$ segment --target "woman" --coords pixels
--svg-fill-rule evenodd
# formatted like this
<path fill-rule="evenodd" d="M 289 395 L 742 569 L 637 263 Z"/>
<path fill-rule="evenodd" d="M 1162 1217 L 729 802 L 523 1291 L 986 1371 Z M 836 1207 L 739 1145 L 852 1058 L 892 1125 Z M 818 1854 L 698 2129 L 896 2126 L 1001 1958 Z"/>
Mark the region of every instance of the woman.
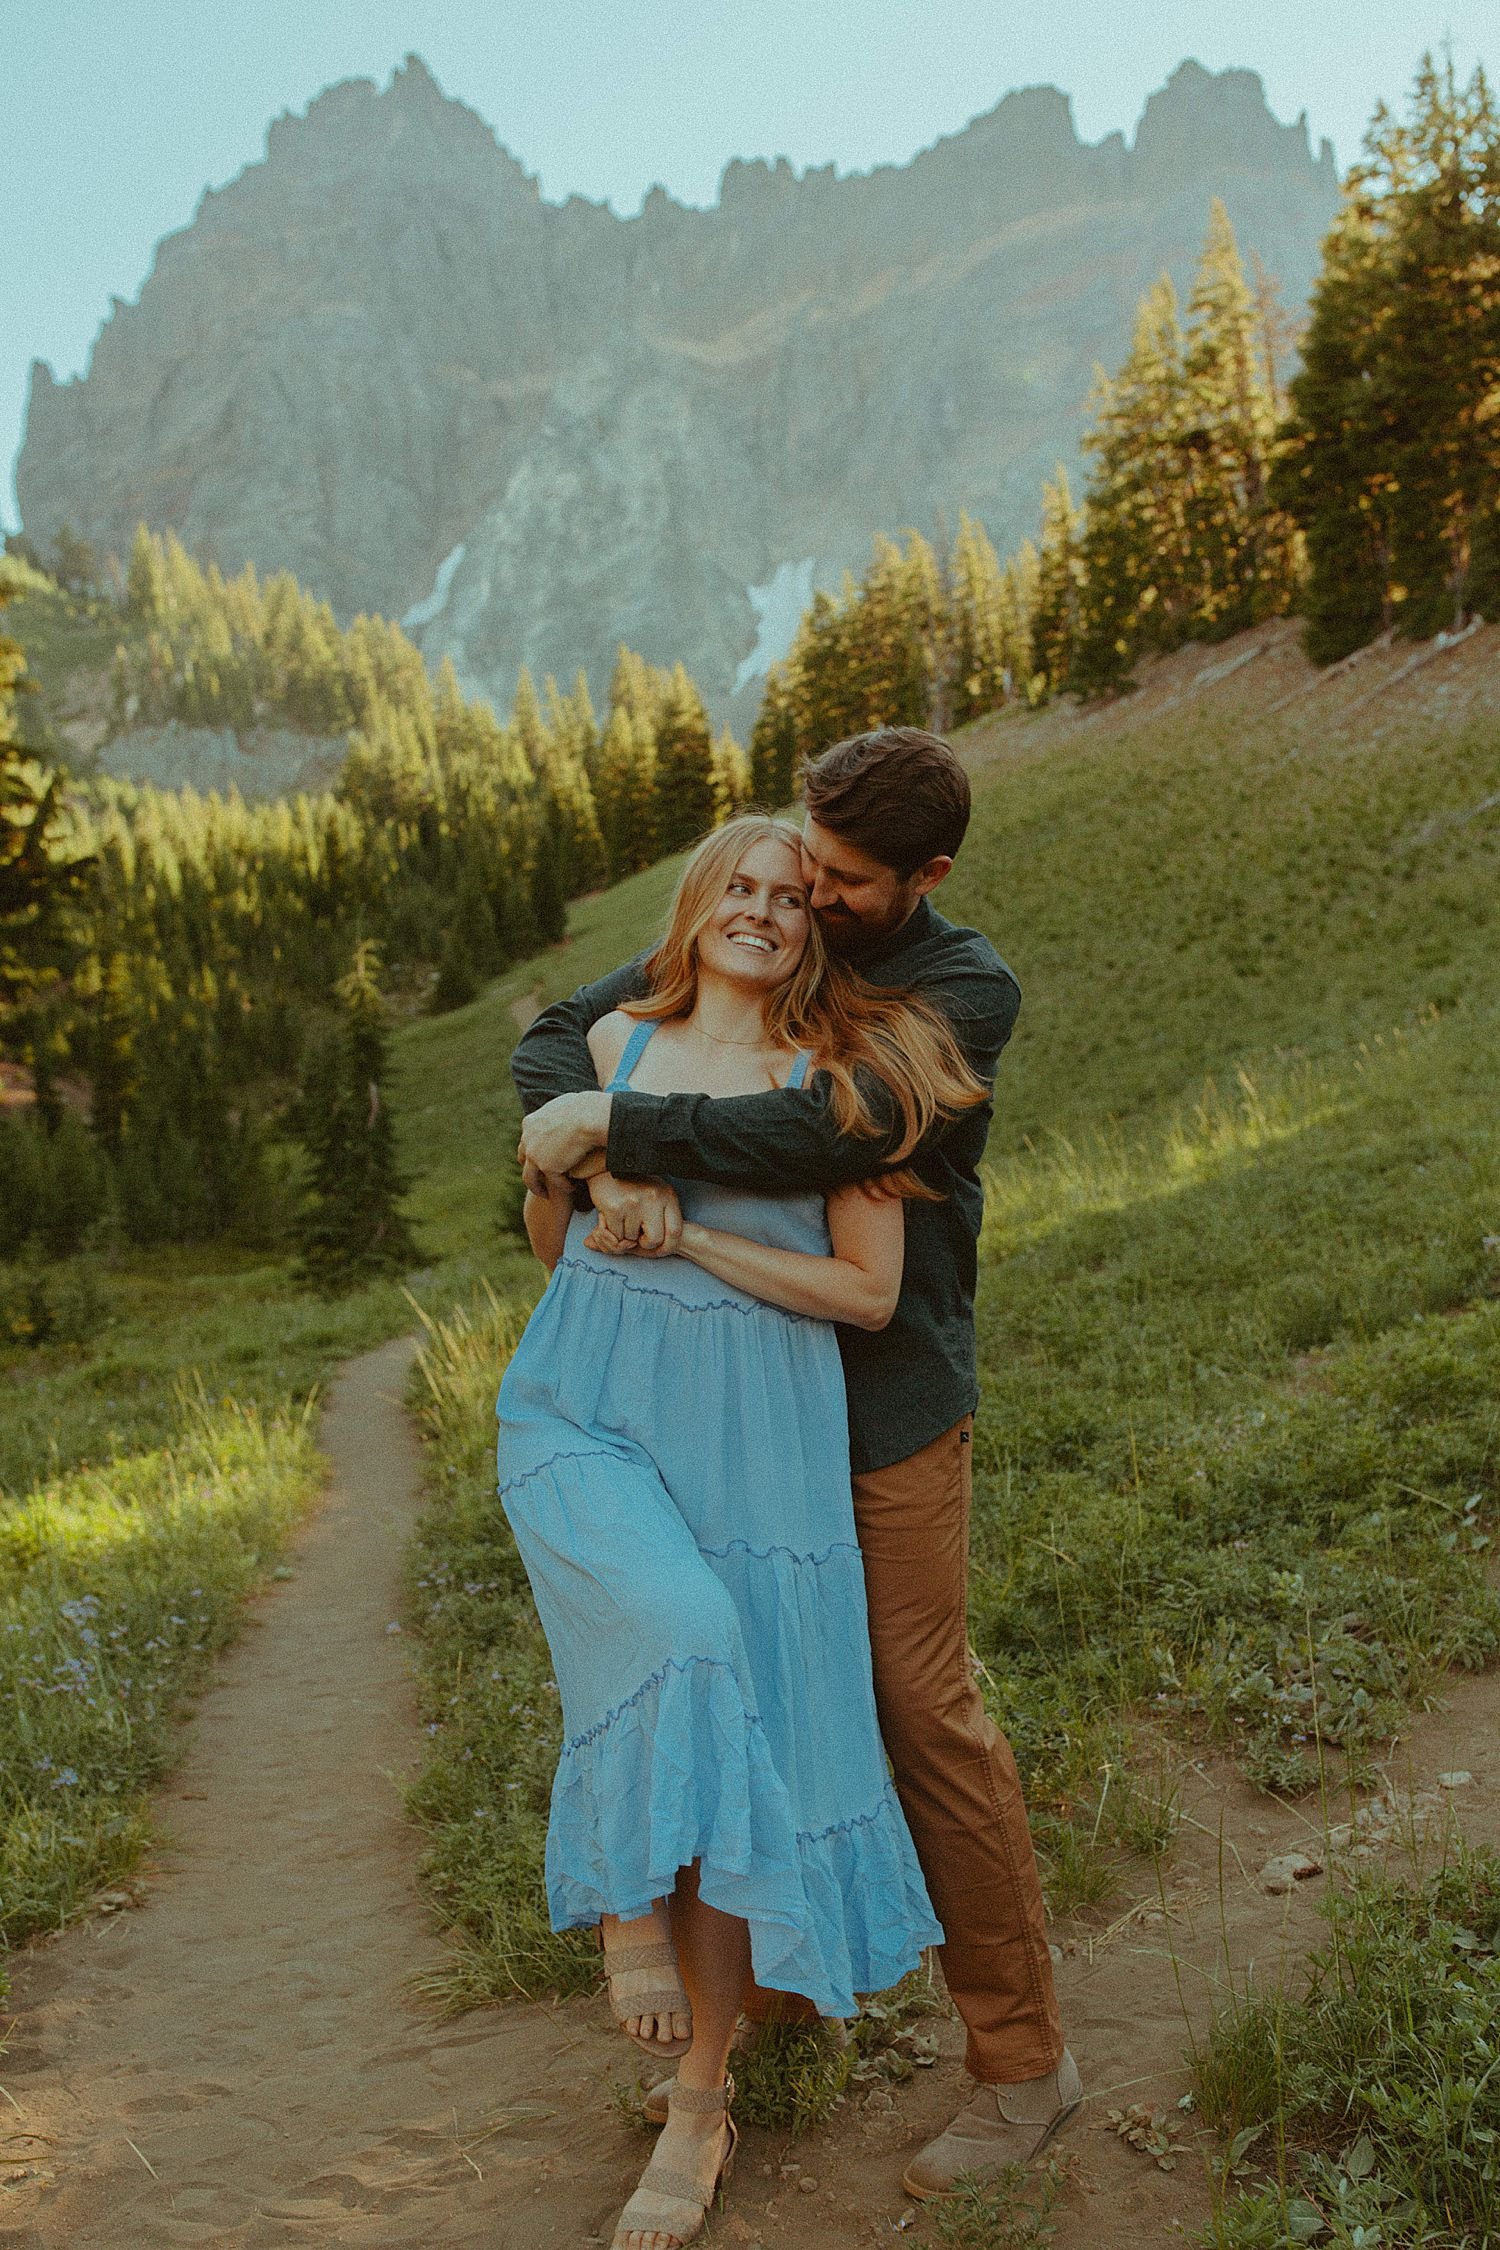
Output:
<path fill-rule="evenodd" d="M 824 2015 L 853 2014 L 856 1995 L 894 1984 L 940 1936 L 886 1768 L 875 1716 L 862 1571 L 851 1506 L 843 1376 L 833 1322 L 883 1327 L 900 1292 L 904 1193 L 927 1192 L 897 1173 L 898 1195 L 751 1196 L 684 1181 L 682 1244 L 668 1259 L 629 1255 L 589 1214 L 575 1214 L 570 1179 L 526 1200 L 528 1235 L 553 1276 L 500 1387 L 500 1488 L 553 1653 L 566 1727 L 546 1852 L 553 1926 L 598 1926 L 615 2014 L 648 2053 L 681 2056 L 660 2148 L 621 2219 L 614 2250 L 674 2250 L 694 2237 L 734 2154 L 725 2066 L 748 1982 L 807 1996 Z M 759 1092 L 823 1069 L 844 1130 L 877 1130 L 855 1071 L 871 1070 L 887 1084 L 902 1120 L 899 1163 L 935 1118 L 983 1098 L 940 1017 L 920 1003 L 872 991 L 824 953 L 808 904 L 794 827 L 747 815 L 700 843 L 680 880 L 667 932 L 648 963 L 652 997 L 597 1024 L 589 1037 L 602 1087 L 728 1095 Z"/>

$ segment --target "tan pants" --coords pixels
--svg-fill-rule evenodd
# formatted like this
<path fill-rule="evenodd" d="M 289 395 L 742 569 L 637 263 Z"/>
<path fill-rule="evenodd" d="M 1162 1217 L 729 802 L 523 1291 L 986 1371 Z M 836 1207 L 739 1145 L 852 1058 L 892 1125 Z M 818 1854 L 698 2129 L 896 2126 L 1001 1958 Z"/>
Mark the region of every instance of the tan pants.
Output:
<path fill-rule="evenodd" d="M 967 2029 L 966 2067 L 981 2082 L 1011 2084 L 1055 2069 L 1063 2048 L 1038 1876 L 1013 1753 L 986 1713 L 970 1661 L 967 1628 L 967 1573 L 972 1480 L 971 1416 L 904 1461 L 854 1477 L 855 1516 L 865 1565 L 878 1713 L 899 1794 L 945 1940 L 939 1955 L 948 1989 Z M 775 2004 L 780 1996 L 755 1992 L 747 2012 L 758 2017 L 801 2013 Z"/>

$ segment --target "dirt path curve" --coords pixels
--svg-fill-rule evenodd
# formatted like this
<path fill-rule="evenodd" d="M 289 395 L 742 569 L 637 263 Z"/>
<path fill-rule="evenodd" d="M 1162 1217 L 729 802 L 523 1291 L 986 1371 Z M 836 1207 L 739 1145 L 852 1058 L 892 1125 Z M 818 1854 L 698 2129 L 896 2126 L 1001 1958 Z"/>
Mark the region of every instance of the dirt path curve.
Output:
<path fill-rule="evenodd" d="M 205 2243 L 241 2250 L 336 2244 L 355 2250 L 574 2250 L 606 2242 L 647 2146 L 607 2099 L 638 2059 L 609 2028 L 601 2000 L 507 2008 L 444 2021 L 410 1999 L 406 1977 L 440 1950 L 415 1877 L 420 1842 L 399 1810 L 398 1784 L 416 1765 L 420 1739 L 395 1620 L 400 1553 L 418 1503 L 419 1452 L 399 1401 L 412 1347 L 400 1342 L 349 1364 L 331 1392 L 320 1437 L 334 1467 L 327 1499 L 300 1539 L 291 1580 L 268 1589 L 200 1704 L 184 1761 L 159 1806 L 170 1843 L 150 1870 L 141 1910 L 94 1918 L 20 1960 L 0 2090 L 0 2153 L 29 2161 L 32 2175 L 0 2190 L 0 2240 L 18 2250 L 168 2250 Z M 1185 1821 L 1160 1881 L 1147 1865 L 1126 1871 L 1119 1898 L 1057 1930 L 1063 2007 L 1092 2099 L 1060 2145 L 1068 2179 L 1057 2215 L 1056 2250 L 1159 2250 L 1205 2218 L 1210 2195 L 1189 2119 L 1171 2173 L 1117 2138 L 1107 2112 L 1145 2101 L 1175 2120 L 1190 2019 L 1200 2032 L 1226 1984 L 1318 1941 L 1321 1876 L 1273 1898 L 1256 1878 L 1265 1860 L 1290 1846 L 1321 1850 L 1318 1810 L 1260 1799 L 1218 1762 L 1181 1765 L 1177 1779 Z M 747 2131 L 741 2168 L 711 2240 L 743 2250 L 852 2250 L 905 2235 L 932 2242 L 898 2185 L 908 2151 L 939 2126 L 964 2093 L 958 2025 L 940 2023 L 941 2061 L 904 2087 L 856 2089 L 829 2129 L 798 2141 Z M 1452 1682 L 1443 1707 L 1417 1722 L 1390 1771 L 1406 1800 L 1448 1811 L 1434 1777 L 1465 1769 L 1456 1800 L 1475 1839 L 1500 1843 L 1500 1673 Z"/>
<path fill-rule="evenodd" d="M 420 1841 L 399 1810 L 398 1783 L 415 1767 L 420 1742 L 396 1619 L 400 1555 L 418 1500 L 419 1450 L 399 1403 L 412 1346 L 401 1341 L 350 1363 L 331 1391 L 320 1437 L 334 1467 L 327 1499 L 300 1539 L 292 1578 L 265 1593 L 199 1706 L 185 1759 L 159 1804 L 170 1843 L 150 1870 L 142 1909 L 93 1919 L 19 1962 L 0 2122 L 7 2152 L 35 2155 L 39 2173 L 0 2201 L 0 2240 L 57 2250 L 163 2250 L 180 2245 L 492 2246 L 496 2250 L 579 2242 L 613 2205 L 623 2133 L 599 2101 L 598 2057 L 616 2063 L 615 2044 L 589 2022 L 531 2007 L 442 2021 L 406 1996 L 405 1977 L 439 1950 L 415 1880 Z M 564 2162 L 571 2118 L 601 2118 L 603 2147 Z"/>

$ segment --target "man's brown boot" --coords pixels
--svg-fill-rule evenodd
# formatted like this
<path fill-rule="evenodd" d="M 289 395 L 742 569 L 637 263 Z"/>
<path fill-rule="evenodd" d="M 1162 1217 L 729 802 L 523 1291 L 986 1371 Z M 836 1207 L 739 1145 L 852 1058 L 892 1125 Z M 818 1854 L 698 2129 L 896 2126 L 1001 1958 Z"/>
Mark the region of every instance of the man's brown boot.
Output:
<path fill-rule="evenodd" d="M 977 2084 L 971 2097 L 942 2134 L 924 2147 L 907 2168 L 903 2181 L 906 2192 L 919 2200 L 950 2194 L 961 2174 L 992 2178 L 1011 2165 L 1031 2162 L 1078 2109 L 1083 2095 L 1080 2076 L 1071 2054 L 1065 2049 L 1057 2068 L 1042 2077 L 1010 2085 Z"/>

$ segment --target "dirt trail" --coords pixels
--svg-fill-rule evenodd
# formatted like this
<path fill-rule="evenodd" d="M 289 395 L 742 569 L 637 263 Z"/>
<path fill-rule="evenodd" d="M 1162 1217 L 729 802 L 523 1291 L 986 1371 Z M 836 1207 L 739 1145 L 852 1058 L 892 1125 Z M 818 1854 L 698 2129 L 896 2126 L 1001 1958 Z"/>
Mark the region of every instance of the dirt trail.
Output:
<path fill-rule="evenodd" d="M 302 1537 L 291 1580 L 268 1591 L 199 1707 L 186 1757 L 159 1808 L 172 1842 L 151 1868 L 141 1910 L 92 1919 L 19 1963 L 9 2050 L 0 2069 L 0 2153 L 19 2160 L 0 2196 L 0 2240 L 31 2250 L 163 2250 L 180 2245 L 348 2244 L 351 2250 L 574 2250 L 605 2241 L 648 2146 L 607 2098 L 637 2061 L 594 2000 L 438 2019 L 408 1997 L 405 1978 L 440 1949 L 415 1883 L 419 1841 L 399 1811 L 398 1782 L 415 1767 L 420 1740 L 395 1619 L 400 1551 L 418 1501 L 418 1449 L 398 1403 L 411 1346 L 397 1343 L 349 1365 L 330 1395 L 321 1436 L 334 1468 L 328 1499 Z M 1093 2099 L 1059 2147 L 1069 2175 L 1058 2217 L 1057 2250 L 1158 2250 L 1207 2214 L 1209 2194 L 1189 2119 L 1172 2173 L 1118 2139 L 1105 2113 L 1140 2101 L 1168 2114 L 1186 2083 L 1187 2017 L 1203 2026 L 1230 1964 L 1237 1980 L 1316 1940 L 1323 1876 L 1271 1898 L 1255 1878 L 1276 1850 L 1319 1846 L 1317 1809 L 1270 1804 L 1219 1767 L 1185 1766 L 1178 1778 L 1185 1820 L 1160 1889 L 1150 1868 L 1137 1870 L 1111 1907 L 1058 1929 L 1063 2008 Z M 729 2208 L 716 2218 L 712 2238 L 750 2250 L 843 2250 L 904 2234 L 932 2240 L 898 2186 L 907 2151 L 941 2123 L 962 2093 L 958 2026 L 942 2024 L 942 2060 L 905 2087 L 854 2094 L 830 2129 L 797 2143 L 749 2132 Z M 1500 1674 L 1456 1684 L 1444 1710 L 1419 1722 L 1391 1774 L 1440 1823 L 1451 1801 L 1475 1838 L 1500 1839 Z M 1448 1793 L 1433 1784 L 1459 1769 L 1472 1779 Z"/>
<path fill-rule="evenodd" d="M 171 1843 L 151 1869 L 143 1908 L 91 1921 L 20 1963 L 4 2080 L 4 2153 L 34 2156 L 41 2176 L 11 2188 L 0 2205 L 0 2239 L 62 2250 L 146 2250 L 186 2244 L 520 2245 L 577 2240 L 577 2226 L 546 2232 L 518 2217 L 518 2198 L 544 2202 L 569 2117 L 598 2114 L 592 2071 L 578 2062 L 580 2026 L 536 2008 L 441 2021 L 406 1997 L 403 1980 L 438 1948 L 415 1882 L 419 1840 L 400 1812 L 397 1786 L 417 1763 L 419 1737 L 396 1619 L 399 1557 L 417 1503 L 418 1451 L 398 1402 L 411 1347 L 399 1342 L 352 1363 L 331 1392 L 321 1434 L 334 1468 L 327 1500 L 301 1539 L 292 1580 L 268 1590 L 200 1705 L 185 1760 L 159 1806 Z M 614 2189 L 605 2164 L 592 2206 L 601 2214 Z"/>

